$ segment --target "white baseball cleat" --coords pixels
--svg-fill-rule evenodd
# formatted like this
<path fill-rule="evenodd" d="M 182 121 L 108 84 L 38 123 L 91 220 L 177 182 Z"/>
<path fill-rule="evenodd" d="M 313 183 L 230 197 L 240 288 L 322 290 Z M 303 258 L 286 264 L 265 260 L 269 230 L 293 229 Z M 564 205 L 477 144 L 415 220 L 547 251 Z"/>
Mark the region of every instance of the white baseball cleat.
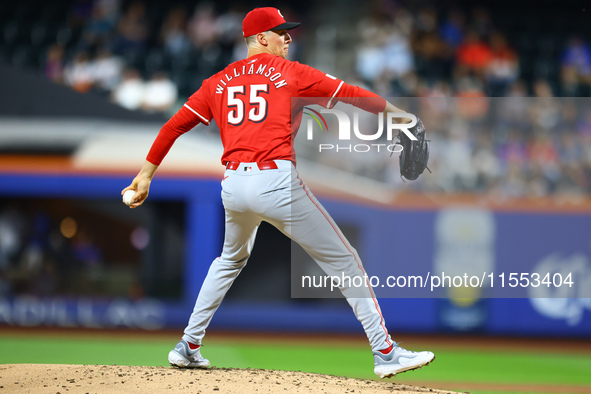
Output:
<path fill-rule="evenodd" d="M 200 347 L 194 350 L 191 350 L 188 344 L 185 340 L 181 340 L 174 349 L 170 351 L 168 356 L 168 360 L 171 366 L 182 368 L 208 368 L 210 365 L 210 361 L 202 357 L 200 353 Z"/>
<path fill-rule="evenodd" d="M 433 361 L 435 357 L 433 353 L 429 351 L 415 352 L 407 350 L 395 344 L 392 349 L 388 354 L 384 354 L 378 351 L 373 351 L 375 365 L 374 372 L 381 378 L 386 378 L 394 376 L 399 373 L 416 369 L 428 364 Z"/>

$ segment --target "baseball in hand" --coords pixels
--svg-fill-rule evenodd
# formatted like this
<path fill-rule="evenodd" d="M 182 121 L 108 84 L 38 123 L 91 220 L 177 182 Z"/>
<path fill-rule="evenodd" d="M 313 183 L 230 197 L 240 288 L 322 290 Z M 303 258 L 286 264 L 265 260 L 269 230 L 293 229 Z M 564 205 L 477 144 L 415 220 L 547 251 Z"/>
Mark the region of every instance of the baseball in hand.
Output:
<path fill-rule="evenodd" d="M 122 199 L 125 204 L 129 206 L 130 205 L 132 204 L 132 199 L 135 194 L 135 191 L 133 190 L 127 190 L 123 195 Z"/>

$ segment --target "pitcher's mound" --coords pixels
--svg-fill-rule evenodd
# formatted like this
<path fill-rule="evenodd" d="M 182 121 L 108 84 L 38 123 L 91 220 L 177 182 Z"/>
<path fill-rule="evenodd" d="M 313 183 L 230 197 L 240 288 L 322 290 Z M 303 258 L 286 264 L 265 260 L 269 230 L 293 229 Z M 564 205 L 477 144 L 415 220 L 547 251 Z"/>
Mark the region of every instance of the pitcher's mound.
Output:
<path fill-rule="evenodd" d="M 167 367 L 154 367 L 103 365 L 59 365 L 37 364 L 9 364 L 0 366 L 0 393 L 142 393 L 177 393 L 181 392 L 194 393 L 284 393 L 368 393 L 450 393 L 452 392 L 395 383 L 390 380 L 374 381 L 300 372 L 253 369 L 237 369 L 215 368 L 206 370 L 198 369 L 179 369 Z"/>

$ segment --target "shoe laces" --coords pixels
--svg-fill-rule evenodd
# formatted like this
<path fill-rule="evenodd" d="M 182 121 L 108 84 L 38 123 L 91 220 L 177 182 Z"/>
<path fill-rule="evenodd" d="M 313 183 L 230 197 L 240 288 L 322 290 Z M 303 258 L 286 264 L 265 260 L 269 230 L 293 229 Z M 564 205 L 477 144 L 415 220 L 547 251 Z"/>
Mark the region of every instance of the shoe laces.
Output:
<path fill-rule="evenodd" d="M 416 354 L 419 352 L 409 350 L 404 348 L 399 345 L 403 343 L 402 341 L 400 342 L 395 342 L 395 346 L 401 349 L 405 352 L 412 353 L 412 354 Z"/>

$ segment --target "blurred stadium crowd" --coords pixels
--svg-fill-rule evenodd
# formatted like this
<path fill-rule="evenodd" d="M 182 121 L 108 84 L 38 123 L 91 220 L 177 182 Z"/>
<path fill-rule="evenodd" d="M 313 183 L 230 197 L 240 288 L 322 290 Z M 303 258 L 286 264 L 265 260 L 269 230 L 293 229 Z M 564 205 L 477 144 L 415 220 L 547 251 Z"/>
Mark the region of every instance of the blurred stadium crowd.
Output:
<path fill-rule="evenodd" d="M 230 58 L 235 41 L 241 30 L 242 13 L 229 11 L 221 15 L 214 14 L 213 2 L 196 3 L 193 14 L 189 14 L 189 6 L 181 3 L 162 4 L 139 1 L 126 2 L 118 0 L 77 0 L 60 2 L 67 9 L 61 10 L 53 3 L 37 9 L 25 3 L 2 4 L 4 46 L 0 51 L 0 58 L 15 66 L 39 70 L 56 83 L 62 83 L 80 92 L 91 92 L 108 97 L 114 102 L 127 108 L 166 113 L 174 107 L 180 94 L 185 97 L 198 88 L 202 80 Z"/>
<path fill-rule="evenodd" d="M 349 171 L 390 183 L 429 191 L 476 192 L 501 191 L 509 196 L 567 194 L 582 195 L 591 189 L 591 112 L 586 98 L 591 92 L 591 35 L 578 34 L 582 27 L 571 18 L 552 17 L 550 9 L 546 14 L 507 12 L 493 2 L 482 5 L 427 1 L 416 2 L 383 0 L 368 2 L 360 11 L 355 28 L 338 34 L 347 34 L 348 43 L 355 42 L 355 59 L 342 77 L 387 97 L 456 98 L 479 102 L 476 116 L 454 112 L 454 103 L 443 104 L 445 116 L 434 124 L 424 112 L 426 108 L 417 108 L 437 144 L 432 161 L 432 169 L 442 176 L 422 179 L 417 183 L 400 185 L 387 162 L 370 165 L 362 154 L 350 161 Z M 186 98 L 198 88 L 202 80 L 245 53 L 240 23 L 251 5 L 240 3 L 229 5 L 206 2 L 171 1 L 165 4 L 146 0 L 68 0 L 64 10 L 50 3 L 40 7 L 32 7 L 25 2 L 3 2 L 0 8 L 1 34 L 0 61 L 19 67 L 43 72 L 48 78 L 78 91 L 99 94 L 127 108 L 172 114 Z M 314 45 L 311 32 L 320 27 L 318 23 L 307 23 L 293 33 L 299 35 L 291 58 L 314 65 L 306 48 Z M 294 3 L 281 8 L 287 19 L 303 20 L 303 8 Z M 504 101 L 489 102 L 485 97 L 514 98 L 515 108 L 501 105 Z M 495 111 L 504 107 L 513 114 L 510 122 Z M 335 166 L 333 154 L 315 158 Z"/>
<path fill-rule="evenodd" d="M 519 14 L 518 10 L 499 15 L 497 8 L 474 5 L 467 9 L 452 8 L 437 11 L 436 3 L 412 11 L 394 2 L 385 1 L 358 24 L 358 31 L 363 39 L 357 53 L 356 73 L 359 78 L 386 96 L 440 96 L 499 97 L 510 95 L 515 89 L 525 89 L 526 95 L 537 96 L 544 94 L 566 97 L 587 96 L 591 93 L 591 48 L 582 36 L 567 29 L 564 25 L 567 21 L 554 19 L 554 25 L 540 26 L 547 22 L 542 19 L 536 21 L 537 14 L 530 14 L 529 18 Z M 535 87 L 541 82 L 547 82 L 549 90 L 540 91 Z"/>
<path fill-rule="evenodd" d="M 488 7 L 475 5 L 466 9 L 452 7 L 437 11 L 435 3 L 413 10 L 396 2 L 382 1 L 357 27 L 363 41 L 358 49 L 354 79 L 385 97 L 421 97 L 408 105 L 422 118 L 431 134 L 434 147 L 430 165 L 437 170 L 437 177 L 422 177 L 417 183 L 401 184 L 396 169 L 386 162 L 378 166 L 382 171 L 367 171 L 366 162 L 358 154 L 351 157 L 352 170 L 401 187 L 432 191 L 489 193 L 501 198 L 510 197 L 558 195 L 577 199 L 591 190 L 591 103 L 587 98 L 591 92 L 591 48 L 588 41 L 591 37 L 579 35 L 581 25 L 575 22 L 584 18 L 585 9 L 580 9 L 579 19 L 572 19 L 573 26 L 569 29 L 567 18 L 552 16 L 553 9 L 541 14 L 531 13 L 526 17 L 516 10 L 498 13 L 503 4 Z"/>

